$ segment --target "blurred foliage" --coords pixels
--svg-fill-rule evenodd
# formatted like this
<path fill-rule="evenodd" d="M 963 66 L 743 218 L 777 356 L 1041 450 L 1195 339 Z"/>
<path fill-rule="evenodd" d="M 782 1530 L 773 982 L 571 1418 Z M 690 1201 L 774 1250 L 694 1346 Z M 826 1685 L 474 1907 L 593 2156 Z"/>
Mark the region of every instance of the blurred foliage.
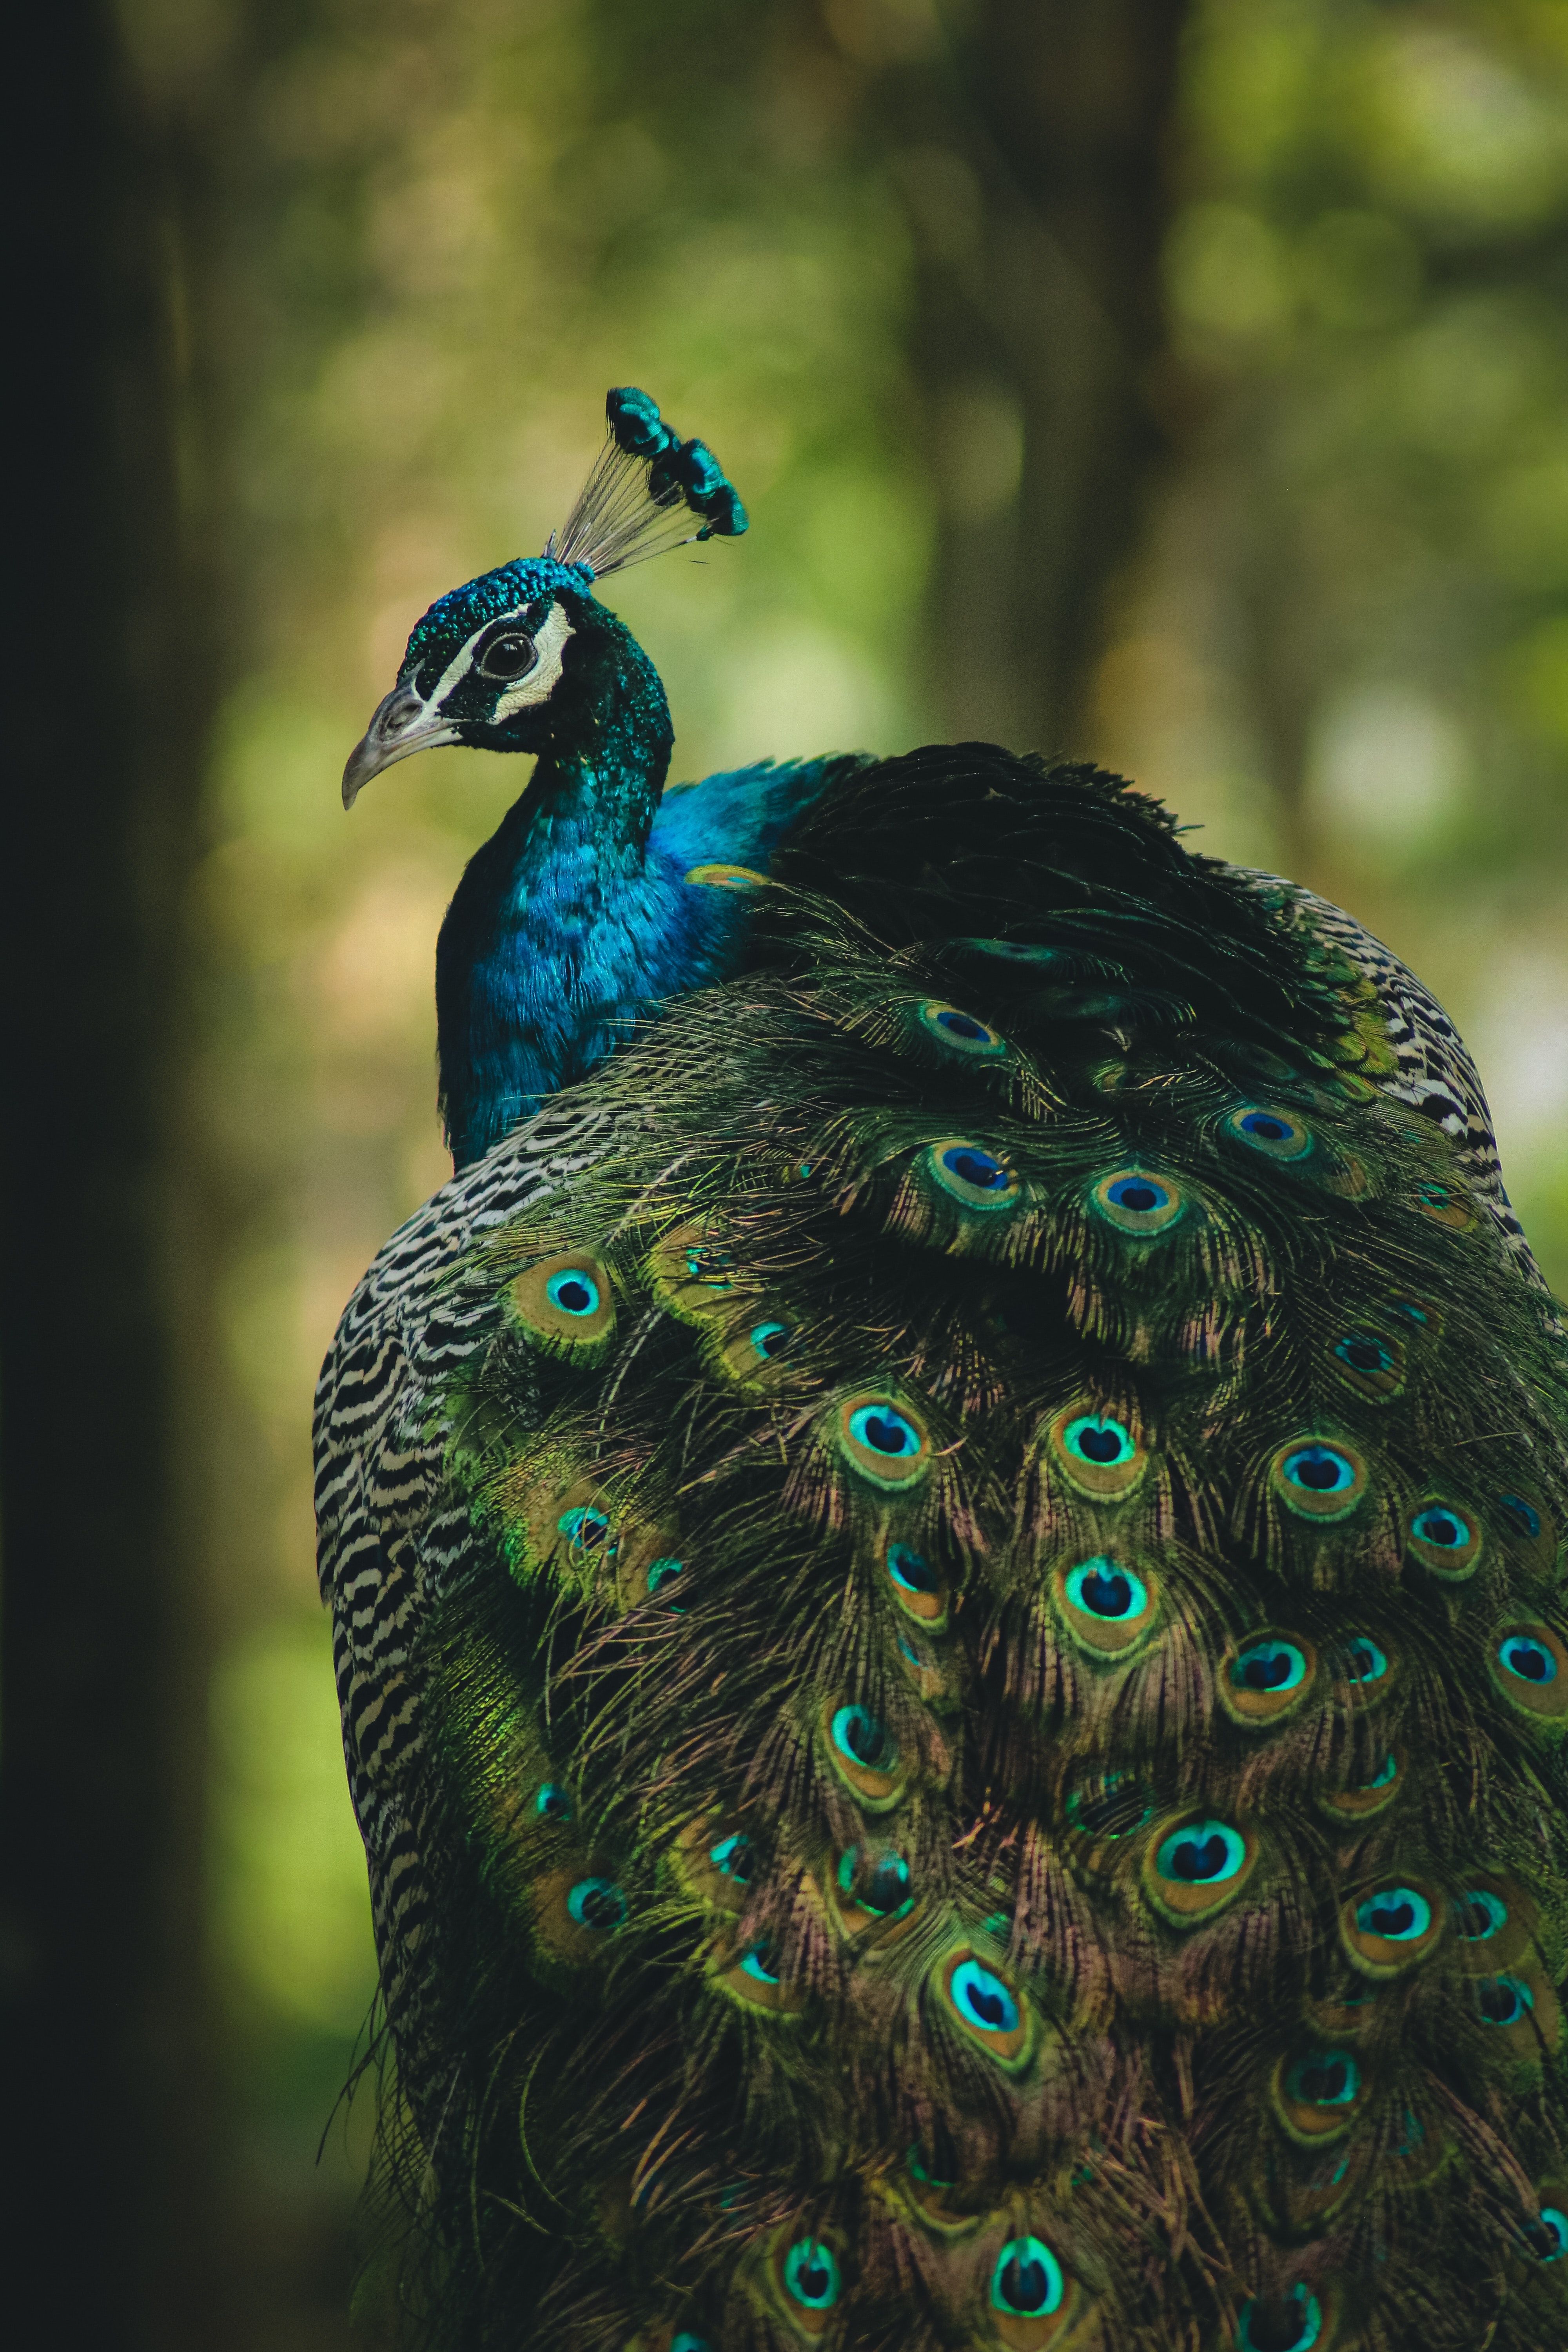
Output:
<path fill-rule="evenodd" d="M 237 2196 L 252 2216 L 341 2208 L 357 2143 L 340 2139 L 315 2191 L 310 2163 L 374 1988 L 360 1858 L 347 1811 L 311 1570 L 308 1397 L 342 1303 L 380 1242 L 447 1172 L 434 1114 L 432 951 L 441 911 L 464 862 L 521 783 L 507 762 L 459 751 L 396 766 L 344 821 L 336 777 L 423 606 L 450 584 L 544 541 L 593 454 L 605 385 L 637 381 L 717 446 L 753 514 L 749 540 L 613 583 L 671 689 L 679 775 L 769 752 L 905 745 L 941 723 L 937 502 L 962 493 L 988 518 L 1018 496 L 1023 457 L 1015 412 L 957 415 L 924 441 L 908 355 L 919 237 L 963 234 L 964 170 L 928 146 L 912 162 L 876 131 L 878 77 L 942 55 L 934 0 L 301 0 L 247 15 L 237 0 L 125 0 L 129 33 L 148 81 L 224 124 L 223 393 L 231 676 L 193 919 L 203 961 L 202 1115 L 228 1236 L 222 1291 L 229 1381 L 208 1431 L 226 1660 L 215 1693 L 213 1933 L 230 2028 Z M 1549 0 L 1203 0 L 1191 29 L 1171 163 L 1179 204 L 1166 258 L 1172 339 L 1146 389 L 1174 452 L 1139 560 L 1120 581 L 1083 745 L 1168 798 L 1216 853 L 1284 867 L 1352 906 L 1429 979 L 1471 1035 L 1492 1091 L 1511 1181 L 1549 1269 L 1568 1286 L 1568 7 Z M 331 2263 L 279 2285 L 254 2341 L 334 2342 Z"/>
<path fill-rule="evenodd" d="M 1512 1187 L 1549 1275 L 1568 1285 L 1568 1159 L 1559 1142 L 1568 1108 L 1568 12 L 1555 0 L 1415 6 L 1336 0 L 1208 0 L 1189 53 L 1179 165 L 1184 198 L 1166 257 L 1173 343 L 1165 395 L 1178 419 L 1183 458 L 1100 677 L 1100 757 L 1132 769 L 1235 856 L 1279 866 L 1352 907 L 1420 971 L 1461 1022 L 1486 1076 Z"/>

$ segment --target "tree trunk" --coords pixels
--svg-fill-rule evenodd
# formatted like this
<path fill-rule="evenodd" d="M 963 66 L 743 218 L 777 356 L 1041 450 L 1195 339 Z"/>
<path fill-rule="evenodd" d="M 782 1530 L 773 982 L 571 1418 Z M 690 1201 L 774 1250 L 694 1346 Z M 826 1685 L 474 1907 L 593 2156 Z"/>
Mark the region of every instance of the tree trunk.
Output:
<path fill-rule="evenodd" d="M 191 1293 L 180 1176 L 180 1073 L 173 1065 L 183 886 L 190 856 L 211 677 L 177 480 L 190 448 L 176 332 L 178 170 L 164 142 L 140 118 L 106 5 L 54 0 L 13 20 L 7 57 L 17 193 L 9 209 L 9 310 L 22 338 L 14 359 L 8 746 L 14 781 L 4 847 L 7 1036 L 0 1323 L 5 1584 L 1 1970 L 6 2150 L 5 2309 L 17 2343 L 167 2352 L 214 2340 L 205 2266 L 212 2173 L 200 1984 L 200 1613 L 174 1432 L 176 1299 Z"/>
<path fill-rule="evenodd" d="M 1159 258 L 1169 211 L 1163 163 L 1187 6 L 1175 0 L 979 0 L 959 18 L 945 54 L 886 82 L 902 150 L 900 175 L 917 236 L 918 290 L 910 339 L 911 370 L 926 399 L 941 505 L 931 629 L 931 688 L 943 732 L 1084 755 L 1083 714 L 1102 636 L 1108 591 L 1135 550 L 1165 448 L 1158 414 L 1159 364 L 1165 340 Z"/>

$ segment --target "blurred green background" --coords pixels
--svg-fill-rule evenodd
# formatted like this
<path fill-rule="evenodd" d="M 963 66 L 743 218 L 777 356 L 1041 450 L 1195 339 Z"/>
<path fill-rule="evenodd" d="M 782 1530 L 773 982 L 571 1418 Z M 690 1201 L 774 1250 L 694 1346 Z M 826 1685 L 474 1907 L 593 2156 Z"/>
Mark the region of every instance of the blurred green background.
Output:
<path fill-rule="evenodd" d="M 362 1862 L 342 1783 L 327 1635 L 314 1600 L 309 1421 L 314 1375 L 345 1297 L 377 1245 L 447 1173 L 434 1108 L 433 940 L 459 869 L 521 782 L 510 763 L 454 751 L 396 766 L 343 818 L 337 775 L 426 603 L 486 566 L 542 545 L 596 448 L 605 387 L 633 381 L 715 445 L 752 509 L 747 541 L 659 562 L 612 586 L 671 690 L 679 777 L 754 757 L 970 733 L 1093 755 L 1168 799 L 1214 854 L 1287 871 L 1347 904 L 1422 972 L 1465 1028 L 1488 1082 L 1511 1190 L 1555 1286 L 1568 1287 L 1568 16 L 1560 0 L 1418 5 L 1354 0 L 1110 0 L 1089 12 L 1021 0 L 131 0 L 97 25 L 145 220 L 182 586 L 165 674 L 184 677 L 187 792 L 161 927 L 166 985 L 157 1072 L 178 1219 L 159 1228 L 148 1279 L 166 1307 L 181 1666 L 170 1685 L 185 1826 L 164 1842 L 186 1989 L 155 2060 L 184 2116 L 183 2218 L 163 2270 L 195 2264 L 200 2288 L 125 2289 L 117 2341 L 310 2351 L 346 2344 L 351 2214 L 370 2101 L 333 2113 L 374 1989 Z M 168 2228 L 170 2193 L 146 2202 L 142 2236 Z"/>

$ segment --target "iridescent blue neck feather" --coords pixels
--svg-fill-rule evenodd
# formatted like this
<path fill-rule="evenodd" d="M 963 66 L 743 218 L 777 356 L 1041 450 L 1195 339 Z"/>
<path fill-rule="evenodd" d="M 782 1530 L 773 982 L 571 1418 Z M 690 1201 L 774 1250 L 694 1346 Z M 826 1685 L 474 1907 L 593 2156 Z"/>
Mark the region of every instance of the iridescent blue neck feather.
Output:
<path fill-rule="evenodd" d="M 457 1167 L 468 1165 L 552 1095 L 601 1062 L 664 997 L 710 982 L 738 968 L 745 951 L 748 908 L 743 897 L 685 879 L 692 866 L 711 859 L 764 867 L 769 850 L 842 763 L 829 761 L 742 771 L 675 791 L 659 805 L 673 740 L 667 702 L 654 667 L 616 617 L 588 597 L 564 599 L 573 625 L 561 682 L 551 700 L 551 737 L 522 794 L 464 872 L 437 943 L 437 992 L 442 1112 Z"/>

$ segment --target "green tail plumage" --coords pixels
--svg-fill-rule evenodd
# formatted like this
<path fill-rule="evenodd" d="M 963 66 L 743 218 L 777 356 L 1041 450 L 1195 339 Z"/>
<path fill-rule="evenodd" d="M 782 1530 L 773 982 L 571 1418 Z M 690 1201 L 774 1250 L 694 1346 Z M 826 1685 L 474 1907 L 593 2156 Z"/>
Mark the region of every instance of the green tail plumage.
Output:
<path fill-rule="evenodd" d="M 374 1520 L 379 1566 L 338 1580 L 344 1685 L 382 1906 L 383 1948 L 438 2343 L 679 2352 L 987 2346 L 1011 2352 L 1547 2352 L 1568 2336 L 1568 2168 L 1558 1986 L 1568 1968 L 1568 1618 L 1557 1563 L 1568 1495 L 1563 1345 L 1553 1312 L 1473 1150 L 1416 1106 L 1388 1001 L 1301 895 L 1189 857 L 1161 813 L 1108 779 L 966 747 L 866 769 L 805 823 L 763 900 L 768 968 L 674 1004 L 656 1032 L 494 1153 L 417 1255 L 417 1315 L 350 1318 L 324 1399 L 326 1526 Z M 368 1402 L 394 1348 L 410 1383 L 401 1423 Z"/>

